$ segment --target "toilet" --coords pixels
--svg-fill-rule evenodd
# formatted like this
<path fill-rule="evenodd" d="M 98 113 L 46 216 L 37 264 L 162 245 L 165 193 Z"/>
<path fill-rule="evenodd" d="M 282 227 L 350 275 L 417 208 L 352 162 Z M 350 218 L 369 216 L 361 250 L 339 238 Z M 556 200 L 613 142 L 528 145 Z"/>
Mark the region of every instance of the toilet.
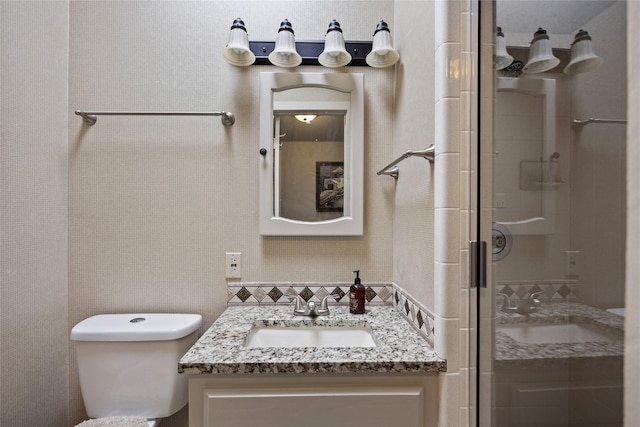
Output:
<path fill-rule="evenodd" d="M 156 426 L 160 420 L 175 413 L 185 406 L 188 400 L 188 377 L 177 372 L 179 360 L 197 340 L 203 316 L 195 314 L 141 313 L 137 314 L 101 314 L 86 319 L 77 324 L 71 331 L 71 339 L 75 341 L 81 391 L 87 415 L 94 419 L 113 417 L 143 417 L 150 426 Z"/>

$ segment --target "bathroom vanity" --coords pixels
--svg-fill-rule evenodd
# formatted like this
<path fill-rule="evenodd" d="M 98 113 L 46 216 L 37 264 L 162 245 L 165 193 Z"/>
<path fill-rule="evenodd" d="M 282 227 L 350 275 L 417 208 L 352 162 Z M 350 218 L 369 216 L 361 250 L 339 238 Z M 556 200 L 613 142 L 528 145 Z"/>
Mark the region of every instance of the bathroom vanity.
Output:
<path fill-rule="evenodd" d="M 192 427 L 240 426 L 259 425 L 263 427 L 302 424 L 306 426 L 361 424 L 370 427 L 396 425 L 421 427 L 438 425 L 438 373 L 446 371 L 446 361 L 437 356 L 430 345 L 406 322 L 393 306 L 371 306 L 363 316 L 350 314 L 347 306 L 332 307 L 330 315 L 316 317 L 294 316 L 291 306 L 230 306 L 179 362 L 179 372 L 189 375 L 189 422 Z M 285 338 L 268 338 L 262 342 L 253 338 L 258 331 L 283 333 Z M 299 332 L 304 338 L 296 337 Z"/>
<path fill-rule="evenodd" d="M 526 314 L 504 313 L 497 308 L 495 372 L 496 398 L 496 427 L 505 427 L 528 424 L 532 426 L 555 425 L 622 425 L 623 380 L 622 375 L 624 348 L 624 318 L 600 309 L 575 302 L 544 303 L 536 312 Z"/>

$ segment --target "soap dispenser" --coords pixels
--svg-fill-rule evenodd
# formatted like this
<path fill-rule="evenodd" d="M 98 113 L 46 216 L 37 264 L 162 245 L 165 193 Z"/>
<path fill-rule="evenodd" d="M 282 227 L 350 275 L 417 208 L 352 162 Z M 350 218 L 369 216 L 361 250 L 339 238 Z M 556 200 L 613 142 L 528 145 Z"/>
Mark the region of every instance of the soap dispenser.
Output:
<path fill-rule="evenodd" d="M 361 284 L 361 280 L 359 276 L 359 270 L 352 271 L 356 274 L 356 277 L 354 283 L 350 288 L 349 297 L 349 301 L 350 313 L 355 314 L 365 314 L 365 287 Z"/>

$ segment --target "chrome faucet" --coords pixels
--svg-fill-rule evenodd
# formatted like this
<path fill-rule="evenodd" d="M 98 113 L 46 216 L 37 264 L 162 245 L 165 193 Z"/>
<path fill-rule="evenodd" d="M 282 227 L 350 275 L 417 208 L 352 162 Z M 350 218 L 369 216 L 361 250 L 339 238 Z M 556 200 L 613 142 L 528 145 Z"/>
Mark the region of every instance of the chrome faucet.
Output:
<path fill-rule="evenodd" d="M 542 291 L 530 294 L 527 298 L 522 299 L 515 305 L 511 305 L 511 301 L 508 295 L 503 293 L 499 293 L 497 294 L 503 297 L 503 303 L 501 309 L 503 312 L 510 313 L 516 313 L 523 314 L 535 312 L 542 304 L 538 297 L 544 292 Z"/>
<path fill-rule="evenodd" d="M 319 306 L 313 301 L 309 301 L 306 305 L 303 299 L 299 295 L 295 295 L 295 300 L 294 315 L 311 316 L 328 315 L 329 313 L 328 302 L 329 298 L 334 298 L 335 301 L 335 295 L 328 295 L 324 297 L 321 301 Z"/>

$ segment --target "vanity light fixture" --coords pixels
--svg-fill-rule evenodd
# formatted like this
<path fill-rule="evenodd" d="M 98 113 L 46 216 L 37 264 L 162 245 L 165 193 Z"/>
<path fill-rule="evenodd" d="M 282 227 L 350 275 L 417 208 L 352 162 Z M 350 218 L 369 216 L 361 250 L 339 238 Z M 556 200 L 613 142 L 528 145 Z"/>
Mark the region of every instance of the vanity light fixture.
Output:
<path fill-rule="evenodd" d="M 495 43 L 494 68 L 496 70 L 501 70 L 505 68 L 513 63 L 514 59 L 507 51 L 505 38 L 501 27 L 497 27 Z"/>
<path fill-rule="evenodd" d="M 229 63 L 236 66 L 247 66 L 253 64 L 256 59 L 254 53 L 250 50 L 247 32 L 244 22 L 241 18 L 234 19 L 234 21 L 230 31 L 228 43 L 223 52 L 224 59 Z"/>
<path fill-rule="evenodd" d="M 369 66 L 376 68 L 382 68 L 394 65 L 399 59 L 399 55 L 392 45 L 392 40 L 388 24 L 382 19 L 377 25 L 374 32 L 372 50 L 366 57 L 366 61 Z"/>
<path fill-rule="evenodd" d="M 603 63 L 603 59 L 598 56 L 594 53 L 591 41 L 591 37 L 587 31 L 580 29 L 576 35 L 572 44 L 571 45 L 571 59 L 569 64 L 564 69 L 564 74 L 576 74 L 592 70 L 598 67 Z"/>
<path fill-rule="evenodd" d="M 268 56 L 270 62 L 276 66 L 289 68 L 298 66 L 303 60 L 296 50 L 295 38 L 293 28 L 290 22 L 285 18 L 281 23 L 281 24 L 276 37 L 275 48 Z"/>
<path fill-rule="evenodd" d="M 346 50 L 342 30 L 339 23 L 334 18 L 329 25 L 325 38 L 324 50 L 318 59 L 321 65 L 331 68 L 336 68 L 344 66 L 351 62 L 352 57 Z"/>
<path fill-rule="evenodd" d="M 374 34 L 374 41 L 344 41 L 340 25 L 335 19 L 331 21 L 324 40 L 296 41 L 291 23 L 286 18 L 282 21 L 275 41 L 249 41 L 246 28 L 241 18 L 237 18 L 232 25 L 228 43 L 223 52 L 224 59 L 229 63 L 235 66 L 264 65 L 273 65 L 292 68 L 301 65 L 322 65 L 333 68 L 345 66 L 364 66 L 379 67 L 390 66 L 396 63 L 400 55 L 392 48 L 390 34 L 387 24 L 381 21 Z M 371 57 L 371 55 L 374 44 L 376 47 Z"/>
<path fill-rule="evenodd" d="M 297 114 L 293 116 L 299 121 L 307 124 L 311 124 L 311 123 L 317 116 L 318 115 L 308 114 Z"/>
<path fill-rule="evenodd" d="M 529 51 L 529 59 L 523 69 L 524 73 L 541 73 L 553 69 L 560 63 L 560 59 L 556 58 L 553 54 L 551 45 L 546 30 L 539 28 L 534 34 Z"/>

